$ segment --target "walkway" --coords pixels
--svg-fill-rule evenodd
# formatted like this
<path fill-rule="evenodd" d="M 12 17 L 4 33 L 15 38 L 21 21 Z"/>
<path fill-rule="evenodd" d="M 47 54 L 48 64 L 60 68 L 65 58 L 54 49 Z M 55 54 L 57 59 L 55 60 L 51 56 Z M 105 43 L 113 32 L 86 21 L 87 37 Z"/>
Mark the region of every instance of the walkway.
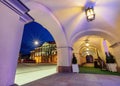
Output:
<path fill-rule="evenodd" d="M 120 76 L 108 75 L 96 74 L 92 74 L 76 73 L 56 73 L 56 65 L 50 64 L 19 64 L 17 70 L 15 82 L 16 83 L 21 86 L 120 86 Z M 93 70 L 92 68 L 91 71 Z M 90 69 L 89 70 L 90 72 Z M 82 73 L 82 70 L 81 71 Z"/>
<path fill-rule="evenodd" d="M 17 70 L 15 78 L 15 83 L 19 84 L 17 85 L 22 85 L 26 83 L 33 82 L 31 81 L 37 80 L 44 77 L 48 76 L 52 74 L 55 74 L 56 72 L 56 65 L 50 64 L 36 64 L 26 63 L 22 63 L 24 64 L 19 64 L 17 68 Z"/>
<path fill-rule="evenodd" d="M 77 73 L 79 74 L 73 73 L 65 73 L 67 74 L 61 73 L 57 73 L 59 74 L 54 74 L 50 76 L 37 80 L 27 84 L 21 86 L 120 86 L 120 76 L 106 75 L 90 74 L 81 74 Z"/>

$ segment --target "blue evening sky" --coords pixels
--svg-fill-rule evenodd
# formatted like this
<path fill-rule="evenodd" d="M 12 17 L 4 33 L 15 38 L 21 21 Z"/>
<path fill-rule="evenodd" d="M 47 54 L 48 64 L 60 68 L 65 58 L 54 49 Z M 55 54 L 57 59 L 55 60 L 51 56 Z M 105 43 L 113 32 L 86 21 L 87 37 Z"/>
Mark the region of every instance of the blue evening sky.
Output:
<path fill-rule="evenodd" d="M 31 22 L 31 23 L 26 24 L 24 27 L 23 37 L 22 40 L 20 52 L 24 55 L 27 54 L 29 54 L 31 50 L 35 50 L 33 49 L 38 46 L 34 45 L 34 41 L 37 41 L 35 40 L 39 41 L 39 46 L 43 44 L 45 42 L 54 41 L 53 37 L 51 35 L 48 30 L 47 30 L 42 26 L 39 24 L 35 22 Z"/>

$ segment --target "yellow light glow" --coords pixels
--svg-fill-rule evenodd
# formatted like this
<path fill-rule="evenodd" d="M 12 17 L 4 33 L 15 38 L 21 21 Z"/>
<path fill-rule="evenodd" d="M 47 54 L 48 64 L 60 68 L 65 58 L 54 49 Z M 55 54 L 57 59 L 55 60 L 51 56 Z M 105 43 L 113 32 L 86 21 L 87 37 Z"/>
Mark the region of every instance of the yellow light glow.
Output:
<path fill-rule="evenodd" d="M 88 56 L 89 54 L 90 56 L 89 52 L 86 52 Z"/>
<path fill-rule="evenodd" d="M 85 49 L 88 50 L 89 50 L 89 48 Z"/>
<path fill-rule="evenodd" d="M 93 19 L 94 16 L 93 15 L 89 15 L 88 18 L 89 19 Z"/>
<path fill-rule="evenodd" d="M 94 14 L 93 9 L 90 9 L 90 14 Z"/>
<path fill-rule="evenodd" d="M 91 15 L 90 14 L 89 10 L 87 10 L 87 16 Z"/>
<path fill-rule="evenodd" d="M 89 46 L 88 42 L 87 44 L 86 42 L 86 46 Z"/>
<path fill-rule="evenodd" d="M 92 2 L 96 2 L 98 0 L 89 0 Z"/>
<path fill-rule="evenodd" d="M 34 44 L 37 45 L 40 43 L 38 41 L 34 41 Z"/>

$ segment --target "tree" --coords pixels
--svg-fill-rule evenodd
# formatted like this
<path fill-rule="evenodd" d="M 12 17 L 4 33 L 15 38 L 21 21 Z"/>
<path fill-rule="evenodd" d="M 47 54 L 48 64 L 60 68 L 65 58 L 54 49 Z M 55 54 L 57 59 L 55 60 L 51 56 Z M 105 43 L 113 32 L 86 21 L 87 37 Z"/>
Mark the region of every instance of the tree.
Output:
<path fill-rule="evenodd" d="M 106 63 L 115 63 L 115 60 L 113 55 L 109 52 L 110 53 L 105 52 L 106 56 Z"/>
<path fill-rule="evenodd" d="M 72 64 L 77 64 L 77 60 L 74 54 L 73 53 Z"/>

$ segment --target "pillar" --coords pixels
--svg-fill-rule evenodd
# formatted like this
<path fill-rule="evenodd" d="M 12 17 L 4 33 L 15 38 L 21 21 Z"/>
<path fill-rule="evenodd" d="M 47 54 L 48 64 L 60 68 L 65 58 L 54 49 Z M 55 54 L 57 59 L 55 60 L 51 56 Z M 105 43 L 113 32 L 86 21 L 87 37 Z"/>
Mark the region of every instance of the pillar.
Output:
<path fill-rule="evenodd" d="M 105 39 L 104 41 L 103 39 L 103 43 L 104 53 L 107 53 L 109 57 L 109 52 L 108 47 Z"/>
<path fill-rule="evenodd" d="M 57 61 L 58 72 L 72 72 L 71 60 L 72 58 L 72 48 L 70 47 L 58 47 L 57 50 L 58 54 Z"/>
<path fill-rule="evenodd" d="M 120 45 L 117 46 L 113 48 L 113 52 L 117 65 L 117 72 L 120 72 Z"/>
<path fill-rule="evenodd" d="M 105 54 L 106 52 L 109 56 L 109 49 L 107 43 L 107 41 L 103 39 L 101 39 L 100 47 L 97 51 L 102 60 L 104 60 L 106 63 L 106 54 Z"/>
<path fill-rule="evenodd" d="M 23 28 L 24 30 L 24 25 L 25 21 L 20 21 L 20 16 L 17 14 L 12 10 L 2 3 L 1 2 L 5 2 L 3 1 L 0 2 L 0 85 L 1 86 L 10 86 L 14 84 L 15 75 L 16 71 L 17 64 L 19 53 L 22 38 Z"/>

